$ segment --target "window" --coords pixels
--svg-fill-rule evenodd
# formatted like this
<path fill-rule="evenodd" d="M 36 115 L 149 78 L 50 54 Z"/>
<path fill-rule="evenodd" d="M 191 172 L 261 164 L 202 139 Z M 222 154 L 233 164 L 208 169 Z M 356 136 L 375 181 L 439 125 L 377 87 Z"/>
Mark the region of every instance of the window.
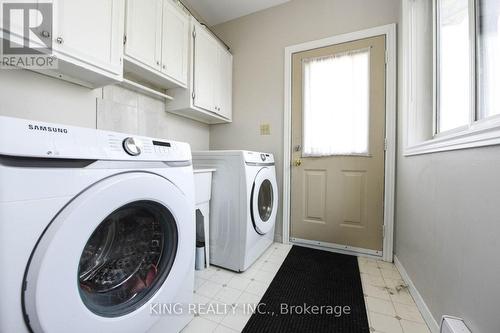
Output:
<path fill-rule="evenodd" d="M 471 111 L 470 104 L 471 87 L 470 82 L 471 78 L 470 73 L 470 60 L 471 46 L 469 42 L 469 7 L 468 0 L 439 0 L 437 6 L 438 20 L 437 25 L 438 31 L 437 42 L 438 40 L 437 83 L 438 88 L 437 103 L 437 128 L 438 132 L 443 132 L 457 128 L 468 124 Z"/>
<path fill-rule="evenodd" d="M 437 49 L 437 117 L 436 121 L 438 133 L 447 131 L 470 125 L 477 121 L 500 113 L 499 93 L 500 85 L 500 2 L 496 0 L 436 0 L 436 9 L 437 29 L 436 33 Z M 473 95 L 477 99 L 471 103 Z"/>
<path fill-rule="evenodd" d="M 303 136 L 303 156 L 361 155 L 369 154 L 368 144 L 369 130 L 369 69 L 370 53 L 369 48 L 332 55 L 325 57 L 307 59 L 303 60 Z"/>
<path fill-rule="evenodd" d="M 500 63 L 500 0 L 425 0 L 419 1 L 403 0 L 404 23 L 407 28 L 403 47 L 406 71 L 404 80 L 407 108 L 406 155 L 500 144 Z"/>
<path fill-rule="evenodd" d="M 478 53 L 477 57 L 478 67 L 477 71 L 478 77 L 478 97 L 479 117 L 484 118 L 500 114 L 500 1 L 496 0 L 483 0 L 478 1 L 476 13 L 478 18 L 477 27 L 477 49 Z"/>

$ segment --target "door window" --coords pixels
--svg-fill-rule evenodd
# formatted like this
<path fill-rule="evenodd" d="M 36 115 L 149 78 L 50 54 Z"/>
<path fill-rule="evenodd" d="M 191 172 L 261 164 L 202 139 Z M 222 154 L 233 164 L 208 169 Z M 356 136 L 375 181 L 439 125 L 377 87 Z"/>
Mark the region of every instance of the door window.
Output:
<path fill-rule="evenodd" d="M 260 187 L 258 195 L 258 208 L 260 217 L 263 222 L 267 222 L 272 214 L 273 204 L 273 188 L 271 182 L 267 179 L 263 181 Z"/>
<path fill-rule="evenodd" d="M 303 59 L 303 157 L 341 155 L 368 154 L 370 61 L 370 48 L 359 49 L 325 56 Z"/>
<path fill-rule="evenodd" d="M 92 312 L 105 317 L 113 317 L 120 316 L 133 311 L 148 301 L 161 286 L 166 278 L 172 266 L 176 254 L 178 234 L 176 224 L 173 216 L 164 206 L 152 201 L 138 201 L 126 205 L 109 215 L 98 227 L 93 233 L 87 243 L 80 258 L 78 273 L 79 292 L 84 303 Z"/>

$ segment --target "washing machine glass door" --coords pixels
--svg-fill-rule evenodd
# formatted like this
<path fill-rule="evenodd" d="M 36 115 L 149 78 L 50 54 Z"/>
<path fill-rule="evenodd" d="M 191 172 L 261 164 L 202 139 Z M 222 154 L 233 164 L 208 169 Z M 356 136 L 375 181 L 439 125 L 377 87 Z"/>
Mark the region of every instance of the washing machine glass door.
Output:
<path fill-rule="evenodd" d="M 260 170 L 257 174 L 252 188 L 251 201 L 251 214 L 253 223 L 256 231 L 260 234 L 266 234 L 273 228 L 275 221 L 277 210 L 278 195 L 277 194 L 277 186 L 274 173 L 272 169 L 265 167 Z"/>
<path fill-rule="evenodd" d="M 150 304 L 154 302 L 168 303 L 173 301 L 171 296 L 193 268 L 194 225 L 192 205 L 178 188 L 165 178 L 147 173 L 125 173 L 108 178 L 94 185 L 72 200 L 56 217 L 47 228 L 33 252 L 26 276 L 26 289 L 23 295 L 25 313 L 30 326 L 36 332 L 59 332 L 63 331 L 80 332 L 100 331 L 105 332 L 144 332 L 160 318 L 150 314 Z"/>
<path fill-rule="evenodd" d="M 122 316 L 138 308 L 150 299 L 163 283 L 170 270 L 177 252 L 178 233 L 175 221 L 170 211 L 164 206 L 156 202 L 147 200 L 142 200 L 129 203 L 111 213 L 95 230 L 87 242 L 80 257 L 78 271 L 78 286 L 82 300 L 89 310 L 102 317 L 115 317 Z"/>

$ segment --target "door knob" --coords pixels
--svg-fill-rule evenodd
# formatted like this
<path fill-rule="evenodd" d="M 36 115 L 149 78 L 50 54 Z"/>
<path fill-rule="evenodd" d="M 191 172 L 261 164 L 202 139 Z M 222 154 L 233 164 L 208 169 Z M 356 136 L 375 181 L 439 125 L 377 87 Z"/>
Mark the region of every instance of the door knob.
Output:
<path fill-rule="evenodd" d="M 294 166 L 297 167 L 301 166 L 302 162 L 302 160 L 300 159 L 295 159 L 294 162 Z"/>

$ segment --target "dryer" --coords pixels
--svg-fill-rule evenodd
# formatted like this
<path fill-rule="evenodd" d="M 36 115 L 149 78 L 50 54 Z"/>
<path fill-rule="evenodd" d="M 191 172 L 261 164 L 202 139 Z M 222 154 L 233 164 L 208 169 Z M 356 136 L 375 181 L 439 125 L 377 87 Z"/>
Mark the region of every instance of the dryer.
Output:
<path fill-rule="evenodd" d="M 210 262 L 215 265 L 236 271 L 245 271 L 256 261 L 273 242 L 276 217 L 278 208 L 278 189 L 276 179 L 274 155 L 273 154 L 248 151 L 207 151 L 203 152 L 193 152 L 193 163 L 196 168 L 214 168 L 212 184 L 212 197 L 210 205 Z"/>
<path fill-rule="evenodd" d="M 195 238 L 194 187 L 189 144 L 110 132 L 10 118 L 0 117 L 0 266 L 2 270 L 0 288 L 0 332 L 33 332 L 37 333 L 82 332 L 179 332 L 192 318 L 186 310 L 180 315 L 160 316 L 156 309 L 163 304 L 191 304 L 193 294 Z"/>

